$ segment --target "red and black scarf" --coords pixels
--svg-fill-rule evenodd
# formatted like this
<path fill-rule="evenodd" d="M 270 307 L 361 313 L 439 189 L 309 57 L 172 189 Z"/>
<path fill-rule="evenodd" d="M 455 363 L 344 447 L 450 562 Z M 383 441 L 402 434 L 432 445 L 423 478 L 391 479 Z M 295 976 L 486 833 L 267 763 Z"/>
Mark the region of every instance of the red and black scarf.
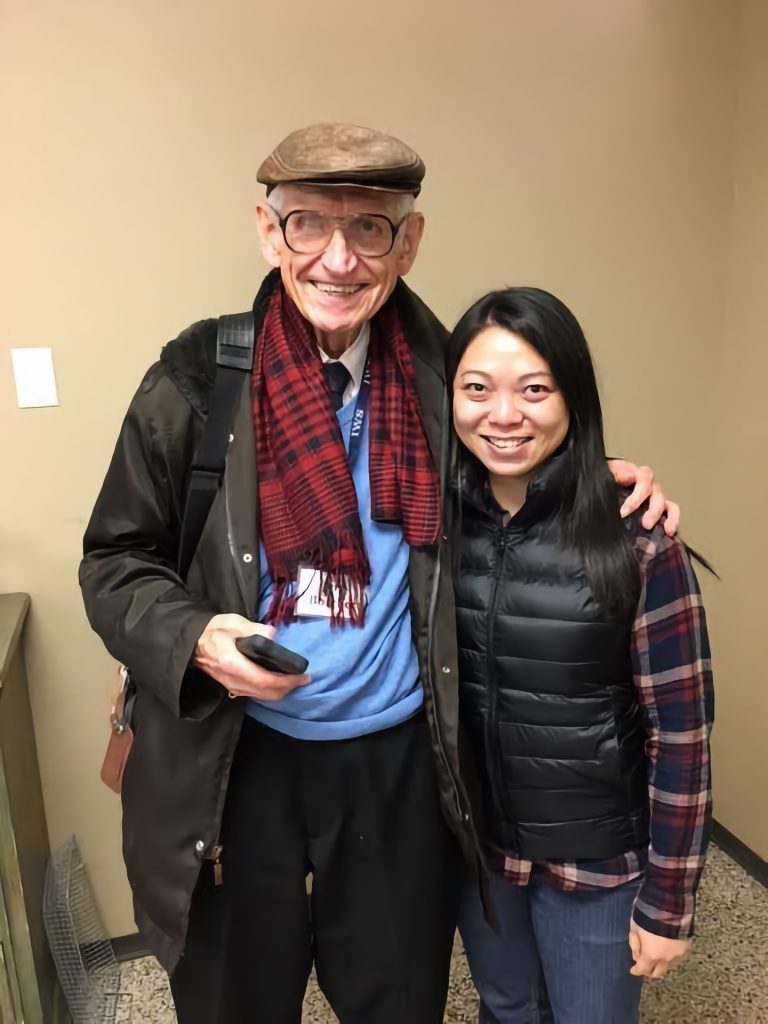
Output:
<path fill-rule="evenodd" d="M 310 566 L 322 572 L 324 591 L 330 600 L 333 587 L 339 587 L 339 606 L 333 607 L 332 623 L 338 625 L 346 619 L 341 610 L 346 606 L 349 620 L 361 626 L 365 616 L 365 589 L 370 582 L 370 567 L 364 544 L 355 489 L 338 421 L 330 402 L 313 328 L 278 284 L 270 300 L 255 349 L 252 394 L 257 456 L 260 527 L 275 593 L 266 619 L 274 624 L 294 619 L 298 566 Z M 374 521 L 400 524 L 409 546 L 434 545 L 440 536 L 440 495 L 438 475 L 431 459 L 417 401 L 413 368 L 394 302 L 391 298 L 372 320 L 369 347 L 371 386 L 369 410 L 369 469 Z"/>

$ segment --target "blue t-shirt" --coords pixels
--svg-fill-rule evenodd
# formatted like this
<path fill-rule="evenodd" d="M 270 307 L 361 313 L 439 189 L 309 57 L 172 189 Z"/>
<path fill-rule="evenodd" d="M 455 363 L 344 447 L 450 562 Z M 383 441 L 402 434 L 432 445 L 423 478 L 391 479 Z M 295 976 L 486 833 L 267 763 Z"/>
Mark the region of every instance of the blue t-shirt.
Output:
<path fill-rule="evenodd" d="M 356 463 L 352 470 L 364 540 L 371 568 L 371 578 L 364 627 L 346 625 L 332 629 L 328 618 L 305 617 L 278 627 L 274 640 L 308 659 L 311 682 L 276 701 L 248 701 L 247 713 L 264 724 L 297 739 L 332 740 L 350 738 L 392 727 L 412 716 L 424 702 L 416 654 L 413 644 L 408 599 L 409 547 L 399 526 L 371 521 L 367 416 Z M 270 603 L 272 587 L 262 545 L 261 570 L 260 619 L 265 615 Z M 350 401 L 336 413 L 347 449 L 356 404 Z"/>

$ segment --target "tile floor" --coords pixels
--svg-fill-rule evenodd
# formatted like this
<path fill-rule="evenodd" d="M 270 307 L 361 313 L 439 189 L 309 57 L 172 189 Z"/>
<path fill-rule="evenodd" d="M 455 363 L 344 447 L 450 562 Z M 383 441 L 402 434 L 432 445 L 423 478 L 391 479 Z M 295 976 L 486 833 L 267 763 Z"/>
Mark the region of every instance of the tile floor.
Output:
<path fill-rule="evenodd" d="M 768 890 L 750 878 L 722 852 L 713 847 L 703 880 L 698 913 L 698 934 L 691 957 L 667 981 L 646 984 L 643 999 L 642 1024 L 768 1024 Z M 118 1009 L 116 1024 L 174 1024 L 175 1016 L 165 975 L 153 959 L 143 959 L 123 965 L 122 989 L 131 994 Z M 476 1021 L 477 1002 L 461 949 L 457 942 L 445 1024 L 459 1024 Z M 304 1024 L 333 1024 L 336 1020 L 313 982 L 305 1000 Z"/>

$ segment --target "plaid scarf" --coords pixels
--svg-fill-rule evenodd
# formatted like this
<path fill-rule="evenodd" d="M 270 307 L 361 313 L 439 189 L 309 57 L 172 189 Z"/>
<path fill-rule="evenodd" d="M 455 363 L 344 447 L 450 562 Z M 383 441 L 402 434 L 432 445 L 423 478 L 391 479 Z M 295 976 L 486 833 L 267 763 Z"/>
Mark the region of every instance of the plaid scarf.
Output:
<path fill-rule="evenodd" d="M 365 617 L 365 591 L 370 581 L 370 566 L 364 544 L 355 489 L 337 417 L 331 405 L 314 331 L 279 284 L 271 297 L 256 345 L 252 383 L 252 404 L 255 432 L 261 533 L 274 590 L 266 620 L 276 624 L 294 619 L 299 565 L 321 570 L 322 592 L 332 610 L 331 623 L 338 626 L 348 619 L 360 627 Z M 440 494 L 438 477 L 430 455 L 415 391 L 413 366 L 394 302 L 391 298 L 372 320 L 369 347 L 371 382 L 369 410 L 369 471 L 374 521 L 401 524 L 406 541 L 413 547 L 436 544 L 440 533 Z"/>

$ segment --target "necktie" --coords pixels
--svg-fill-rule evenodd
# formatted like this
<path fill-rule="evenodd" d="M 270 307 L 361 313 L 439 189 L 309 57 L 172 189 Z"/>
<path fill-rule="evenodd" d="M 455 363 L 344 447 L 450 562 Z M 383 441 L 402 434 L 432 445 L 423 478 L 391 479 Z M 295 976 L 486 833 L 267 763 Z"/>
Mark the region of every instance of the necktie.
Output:
<path fill-rule="evenodd" d="M 348 369 L 339 361 L 323 362 L 322 367 L 334 411 L 338 411 L 342 407 L 344 391 L 352 379 Z"/>

